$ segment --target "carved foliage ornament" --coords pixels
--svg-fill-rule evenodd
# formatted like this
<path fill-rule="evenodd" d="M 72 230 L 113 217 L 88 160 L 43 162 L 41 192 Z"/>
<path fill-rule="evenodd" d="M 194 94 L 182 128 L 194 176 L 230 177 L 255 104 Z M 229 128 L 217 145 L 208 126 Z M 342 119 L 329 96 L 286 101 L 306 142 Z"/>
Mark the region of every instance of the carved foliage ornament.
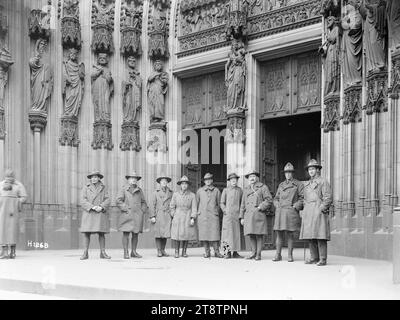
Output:
<path fill-rule="evenodd" d="M 339 110 L 340 104 L 340 96 L 337 94 L 334 94 L 327 96 L 324 101 L 325 106 L 324 111 L 324 118 L 323 122 L 322 127 L 324 130 L 324 132 L 339 130 L 340 114 Z"/>
<path fill-rule="evenodd" d="M 246 137 L 246 121 L 245 116 L 243 112 L 240 112 L 240 113 L 228 115 L 228 121 L 226 134 L 225 139 L 226 142 L 235 142 L 242 143 L 245 141 Z"/>
<path fill-rule="evenodd" d="M 342 114 L 343 124 L 346 125 L 350 123 L 361 122 L 362 118 L 361 96 L 362 90 L 362 85 L 354 85 L 345 89 L 345 99 L 343 115 Z"/>
<path fill-rule="evenodd" d="M 78 147 L 80 142 L 79 138 L 78 137 L 78 119 L 75 117 L 62 117 L 61 120 L 61 134 L 59 140 L 60 144 L 64 146 L 69 146 Z"/>
<path fill-rule="evenodd" d="M 121 23 L 121 53 L 126 56 L 134 55 L 135 56 L 140 56 L 142 53 L 141 43 L 140 39 L 142 30 L 143 2 L 143 0 L 123 0 L 121 7 L 120 19 Z"/>
<path fill-rule="evenodd" d="M 111 150 L 113 149 L 112 136 L 112 126 L 110 122 L 106 121 L 98 121 L 93 124 L 94 131 L 93 140 L 91 145 L 93 149 L 100 149 L 105 148 L 103 149 Z"/>
<path fill-rule="evenodd" d="M 63 7 L 63 16 L 61 20 L 61 24 L 62 44 L 64 48 L 75 48 L 79 49 L 81 46 L 81 28 L 79 18 L 79 0 L 64 0 Z"/>
<path fill-rule="evenodd" d="M 110 53 L 114 51 L 113 36 L 114 22 L 115 4 L 115 0 L 93 0 L 92 11 L 92 29 L 93 31 L 92 48 L 93 51 L 99 53 L 99 52 Z"/>
<path fill-rule="evenodd" d="M 391 79 L 391 83 L 389 91 L 389 97 L 396 100 L 399 98 L 400 90 L 400 50 L 397 50 L 393 52 L 392 57 L 392 66 Z"/>
<path fill-rule="evenodd" d="M 248 0 L 229 0 L 228 5 L 228 19 L 226 27 L 226 31 L 228 39 L 232 37 L 237 39 L 241 38 L 246 40 L 248 31 L 247 30 L 247 21 L 249 4 Z"/>
<path fill-rule="evenodd" d="M 388 111 L 388 100 L 387 102 L 388 92 L 387 84 L 388 80 L 388 75 L 387 71 L 377 71 L 369 72 L 367 80 L 368 86 L 368 97 L 366 107 L 366 112 L 369 116 L 375 112 L 384 112 Z"/>
<path fill-rule="evenodd" d="M 148 57 L 154 60 L 157 59 L 165 59 L 169 57 L 168 44 L 169 24 L 170 4 L 170 0 L 151 0 L 149 8 L 150 12 L 149 11 L 148 33 L 149 37 L 148 44 Z"/>
<path fill-rule="evenodd" d="M 34 40 L 41 38 L 44 39 L 49 39 L 50 37 L 50 14 L 47 12 L 43 11 L 40 9 L 33 9 L 30 13 L 28 19 L 29 37 Z"/>
<path fill-rule="evenodd" d="M 126 151 L 130 150 L 139 151 L 141 150 L 140 139 L 140 129 L 138 121 L 133 121 L 130 123 L 123 123 L 122 125 L 121 138 L 120 148 L 122 151 Z"/>

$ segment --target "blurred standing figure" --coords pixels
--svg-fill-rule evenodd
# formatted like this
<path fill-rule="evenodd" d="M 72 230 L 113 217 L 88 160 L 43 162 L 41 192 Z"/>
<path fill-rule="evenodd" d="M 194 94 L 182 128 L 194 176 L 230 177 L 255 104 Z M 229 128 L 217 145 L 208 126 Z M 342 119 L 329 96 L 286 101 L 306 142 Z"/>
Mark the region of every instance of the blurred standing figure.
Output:
<path fill-rule="evenodd" d="M 198 190 L 196 195 L 197 205 L 198 205 L 197 212 L 198 216 L 197 219 L 199 234 L 199 240 L 203 243 L 205 250 L 204 258 L 208 258 L 211 256 L 210 251 L 210 246 L 212 245 L 214 249 L 214 256 L 218 258 L 224 257 L 220 253 L 219 249 L 220 233 L 220 219 L 219 215 L 220 211 L 220 203 L 221 193 L 213 184 L 213 175 L 207 172 L 204 177 L 204 181 L 205 185 Z"/>
<path fill-rule="evenodd" d="M 243 192 L 241 188 L 237 186 L 239 176 L 234 173 L 228 175 L 229 186 L 223 190 L 221 197 L 220 207 L 223 212 L 222 233 L 221 239 L 223 247 L 225 245 L 227 249 L 224 258 L 243 258 L 238 253 L 240 246 L 240 223 L 239 218 L 241 201 L 242 201 Z"/>
<path fill-rule="evenodd" d="M 101 181 L 103 175 L 98 171 L 94 171 L 86 177 L 91 180 L 82 188 L 81 195 L 81 206 L 83 210 L 80 231 L 85 237 L 84 248 L 85 246 L 84 252 L 80 259 L 85 260 L 89 258 L 88 252 L 89 248 L 91 234 L 97 233 L 99 238 L 100 254 L 100 259 L 110 259 L 112 258 L 105 253 L 105 234 L 110 232 L 110 224 L 109 215 L 107 211 L 110 204 L 110 200 L 106 186 Z"/>
<path fill-rule="evenodd" d="M 286 233 L 288 241 L 288 262 L 293 262 L 293 251 L 294 233 L 300 229 L 301 220 L 300 219 L 299 212 L 303 207 L 303 184 L 299 181 L 293 178 L 294 168 L 291 163 L 287 163 L 284 168 L 284 172 L 286 180 L 279 184 L 274 200 L 274 204 L 276 209 L 275 214 L 274 230 L 276 231 L 276 254 L 273 261 L 278 261 L 282 260 L 281 252 L 283 244 L 284 233 Z"/>
<path fill-rule="evenodd" d="M 15 259 L 16 255 L 16 244 L 18 240 L 19 226 L 19 213 L 21 212 L 22 204 L 26 201 L 27 197 L 26 191 L 22 183 L 16 180 L 14 171 L 9 169 L 5 173 L 5 179 L 0 182 L 0 244 L 2 248 L 0 256 L 0 259 Z M 10 247 L 10 254 L 8 254 L 8 247 Z"/>
<path fill-rule="evenodd" d="M 272 197 L 268 188 L 266 185 L 258 181 L 259 177 L 259 173 L 255 171 L 252 171 L 245 176 L 249 181 L 249 185 L 244 189 L 240 212 L 241 225 L 244 225 L 244 234 L 249 235 L 252 249 L 252 253 L 247 259 L 261 260 L 261 254 L 264 236 L 267 235 L 267 224 L 266 211 L 271 207 L 272 201 Z"/>
<path fill-rule="evenodd" d="M 305 264 L 312 264 L 316 263 L 319 266 L 323 266 L 327 264 L 327 242 L 330 238 L 329 209 L 332 202 L 332 192 L 329 184 L 325 179 L 320 176 L 320 171 L 322 167 L 315 159 L 311 159 L 307 167 L 306 167 L 310 176 L 310 180 L 304 183 L 304 208 L 302 212 L 302 221 L 300 233 L 300 239 L 309 240 L 311 259 L 306 259 Z"/>
<path fill-rule="evenodd" d="M 171 178 L 166 176 L 162 175 L 156 179 L 156 182 L 160 184 L 160 188 L 154 192 L 151 204 L 151 214 L 150 219 L 153 227 L 157 250 L 157 257 L 169 256 L 168 255 L 165 250 L 167 239 L 171 237 L 171 225 L 170 204 L 172 197 L 173 193 L 169 187 L 168 188 L 168 183 L 171 182 Z"/>
<path fill-rule="evenodd" d="M 175 241 L 175 258 L 179 258 L 179 254 L 180 244 L 182 244 L 182 257 L 188 257 L 186 252 L 188 244 L 188 241 L 198 241 L 198 232 L 196 224 L 197 210 L 197 206 L 196 197 L 194 193 L 188 190 L 189 180 L 186 176 L 184 176 L 176 183 L 182 187 L 180 191 L 174 193 L 171 200 L 170 205 L 172 221 L 171 230 L 171 239 Z"/>
<path fill-rule="evenodd" d="M 145 220 L 145 216 L 148 212 L 148 208 L 142 189 L 137 184 L 141 177 L 134 172 L 125 176 L 128 184 L 121 189 L 118 195 L 116 202 L 118 206 L 121 210 L 121 214 L 119 218 L 119 225 L 118 230 L 123 232 L 123 236 L 122 240 L 124 253 L 124 259 L 129 259 L 130 257 L 137 258 L 142 258 L 142 256 L 137 253 L 138 235 L 143 232 Z M 130 233 L 132 234 L 131 243 L 131 253 L 129 258 L 129 237 Z"/>

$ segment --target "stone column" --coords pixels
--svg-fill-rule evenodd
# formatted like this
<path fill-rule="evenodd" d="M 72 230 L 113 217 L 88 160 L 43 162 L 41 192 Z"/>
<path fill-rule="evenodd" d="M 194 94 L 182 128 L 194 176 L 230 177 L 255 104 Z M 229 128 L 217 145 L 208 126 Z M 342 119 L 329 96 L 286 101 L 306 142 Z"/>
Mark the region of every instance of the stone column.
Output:
<path fill-rule="evenodd" d="M 393 212 L 393 282 L 396 284 L 400 284 L 400 207 L 396 207 Z"/>

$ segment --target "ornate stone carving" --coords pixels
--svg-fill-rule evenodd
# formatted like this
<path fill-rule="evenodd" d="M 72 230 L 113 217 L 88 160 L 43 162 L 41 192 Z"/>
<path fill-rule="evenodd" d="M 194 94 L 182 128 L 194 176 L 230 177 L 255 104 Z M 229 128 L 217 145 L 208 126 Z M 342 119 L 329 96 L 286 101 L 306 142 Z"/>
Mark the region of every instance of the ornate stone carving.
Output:
<path fill-rule="evenodd" d="M 153 65 L 154 69 L 153 73 L 149 77 L 147 81 L 147 89 L 148 103 L 150 118 L 150 123 L 163 121 L 165 118 L 165 96 L 167 92 L 168 88 L 168 73 L 163 71 L 163 65 L 161 60 L 156 60 Z"/>
<path fill-rule="evenodd" d="M 122 81 L 122 86 L 123 119 L 120 148 L 124 151 L 132 149 L 138 151 L 141 149 L 139 135 L 139 124 L 137 120 L 138 114 L 142 107 L 142 80 L 139 73 L 136 69 L 136 61 L 135 57 L 131 56 L 128 58 L 129 76 L 128 81 Z"/>
<path fill-rule="evenodd" d="M 362 79 L 362 54 L 363 42 L 362 17 L 357 6 L 351 0 L 345 7 L 345 16 L 341 19 L 341 23 L 343 30 L 343 79 L 345 88 L 361 83 Z"/>
<path fill-rule="evenodd" d="M 231 51 L 228 61 L 225 67 L 225 79 L 227 87 L 227 103 L 224 111 L 228 114 L 242 112 L 247 109 L 246 100 L 246 80 L 247 76 L 246 55 L 246 51 L 244 47 L 244 43 L 241 41 L 234 40 L 232 40 Z"/>
<path fill-rule="evenodd" d="M 61 117 L 61 132 L 59 140 L 60 144 L 64 146 L 69 146 L 78 147 L 80 142 L 78 134 L 78 118 L 74 116 L 65 116 Z"/>
<path fill-rule="evenodd" d="M 392 65 L 391 78 L 391 82 L 389 92 L 389 97 L 396 100 L 399 98 L 400 90 L 400 50 L 394 50 L 392 54 Z"/>
<path fill-rule="evenodd" d="M 93 140 L 91 145 L 93 149 L 102 149 L 112 150 L 113 148 L 112 137 L 112 125 L 110 121 L 98 120 L 100 121 L 97 121 L 93 124 L 94 132 Z"/>
<path fill-rule="evenodd" d="M 166 122 L 157 122 L 150 124 L 150 125 L 147 137 L 147 150 L 150 152 L 165 152 L 169 149 L 167 147 L 166 126 Z"/>
<path fill-rule="evenodd" d="M 228 12 L 227 1 L 217 1 L 216 11 L 212 1 L 201 2 L 193 1 L 191 7 L 181 3 L 181 14 L 179 18 L 181 22 L 180 32 L 178 37 L 179 45 L 179 50 L 178 57 L 185 56 L 225 46 L 229 44 L 226 33 L 228 22 Z M 268 1 L 271 5 L 263 7 L 265 1 L 257 0 L 250 0 L 249 5 L 249 12 L 247 20 L 247 33 L 250 40 L 298 28 L 321 22 L 321 0 L 291 1 L 286 2 L 276 1 L 274 7 L 272 2 Z M 215 21 L 210 24 L 203 21 Z"/>
<path fill-rule="evenodd" d="M 47 114 L 49 101 L 53 88 L 53 72 L 49 64 L 42 62 L 43 55 L 48 43 L 46 39 L 39 39 L 36 41 L 35 52 L 35 56 L 30 59 L 29 63 L 31 75 L 30 79 L 31 87 L 31 104 L 29 118 L 31 125 L 36 124 L 41 128 L 47 123 Z M 40 119 L 44 117 L 46 121 Z"/>
<path fill-rule="evenodd" d="M 4 119 L 5 111 L 5 107 L 4 103 L 5 95 L 5 91 L 8 81 L 8 76 L 9 68 L 14 62 L 7 48 L 5 47 L 0 49 L 0 140 L 3 140 L 5 137 L 5 117 Z"/>
<path fill-rule="evenodd" d="M 325 43 L 320 47 L 319 51 L 322 55 L 324 59 L 324 95 L 332 94 L 340 91 L 340 64 L 339 60 L 340 54 L 341 32 L 338 23 L 340 22 L 333 16 L 329 16 L 327 19 L 327 34 Z"/>
<path fill-rule="evenodd" d="M 344 92 L 345 96 L 344 110 L 342 115 L 343 123 L 346 125 L 352 122 L 361 122 L 362 118 L 362 111 L 361 100 L 362 88 L 361 84 L 355 85 L 346 88 Z"/>
<path fill-rule="evenodd" d="M 322 0 L 321 3 L 321 14 L 326 18 L 331 17 L 329 16 L 339 17 L 340 15 L 341 10 L 340 4 L 340 0 Z"/>
<path fill-rule="evenodd" d="M 115 2 L 112 0 L 93 0 L 92 13 L 92 23 L 93 37 L 91 46 L 93 51 L 97 53 L 101 52 L 106 53 L 110 53 L 114 51 L 113 37 L 114 23 Z"/>
<path fill-rule="evenodd" d="M 110 70 L 108 67 L 108 55 L 105 53 L 98 53 L 97 65 L 93 65 L 94 69 L 91 75 L 92 91 L 92 96 L 94 108 L 94 137 L 92 147 L 96 149 L 103 147 L 110 150 L 113 148 L 111 137 L 111 98 L 114 92 L 114 85 L 112 75 Z"/>
<path fill-rule="evenodd" d="M 71 47 L 79 49 L 81 46 L 81 30 L 79 18 L 79 0 L 64 0 L 63 7 L 63 16 L 61 20 L 61 26 L 62 44 L 64 48 L 71 48 Z"/>
<path fill-rule="evenodd" d="M 40 38 L 45 39 L 49 39 L 50 37 L 50 14 L 47 12 L 45 12 L 40 9 L 33 9 L 30 13 L 28 20 L 29 35 L 31 39 L 35 40 Z"/>
<path fill-rule="evenodd" d="M 169 54 L 168 46 L 169 22 L 170 4 L 170 0 L 151 0 L 150 5 L 148 32 L 149 37 L 148 44 L 148 54 L 151 59 L 156 60 L 154 59 L 168 58 Z"/>
<path fill-rule="evenodd" d="M 246 122 L 245 115 L 242 111 L 237 113 L 232 113 L 227 116 L 228 120 L 227 129 L 225 139 L 226 142 L 237 142 L 241 143 L 245 141 L 246 137 Z"/>
<path fill-rule="evenodd" d="M 142 53 L 141 43 L 140 39 L 142 30 L 143 2 L 143 0 L 124 0 L 121 5 L 121 19 L 120 17 L 121 25 L 121 53 L 126 56 L 134 55 L 135 56 L 140 56 Z"/>
<path fill-rule="evenodd" d="M 8 23 L 7 16 L 5 15 L 3 15 L 3 8 L 4 8 L 0 3 L 0 37 L 4 39 L 8 31 Z"/>
<path fill-rule="evenodd" d="M 322 126 L 324 132 L 339 130 L 340 114 L 339 107 L 340 109 L 340 98 L 339 94 L 330 94 L 324 98 L 324 106 L 325 104 L 324 113 L 324 118 Z"/>
<path fill-rule="evenodd" d="M 249 4 L 248 0 L 229 0 L 228 5 L 228 18 L 226 27 L 226 31 L 228 39 L 232 37 L 236 39 L 246 39 L 248 34 L 247 25 L 247 21 Z"/>
<path fill-rule="evenodd" d="M 387 71 L 372 70 L 368 74 L 367 80 L 368 86 L 368 96 L 366 106 L 366 112 L 369 116 L 375 112 L 384 112 L 388 111 L 388 84 L 387 86 L 388 80 L 388 75 Z"/>
<path fill-rule="evenodd" d="M 0 109 L 0 140 L 4 140 L 6 135 L 5 124 L 5 113 L 4 109 Z"/>

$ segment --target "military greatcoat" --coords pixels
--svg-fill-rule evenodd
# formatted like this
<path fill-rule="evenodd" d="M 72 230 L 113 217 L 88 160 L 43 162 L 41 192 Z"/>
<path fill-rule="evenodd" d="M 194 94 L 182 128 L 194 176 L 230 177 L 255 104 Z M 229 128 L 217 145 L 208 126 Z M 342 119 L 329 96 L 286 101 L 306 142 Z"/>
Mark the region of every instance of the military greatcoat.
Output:
<path fill-rule="evenodd" d="M 285 180 L 284 182 L 280 183 L 278 188 L 274 199 L 275 213 L 274 230 L 283 231 L 296 231 L 300 229 L 301 220 L 300 218 L 299 211 L 303 209 L 303 187 L 304 189 L 303 183 L 294 179 L 289 180 Z"/>
<path fill-rule="evenodd" d="M 304 183 L 304 208 L 302 212 L 302 221 L 300 233 L 300 239 L 319 239 L 330 240 L 329 210 L 332 200 L 332 192 L 329 184 L 323 177 L 317 177 Z"/>
<path fill-rule="evenodd" d="M 237 186 L 233 187 L 229 186 L 222 191 L 220 206 L 223 212 L 222 232 L 221 239 L 223 243 L 227 243 L 231 251 L 236 251 L 240 250 L 240 222 L 239 220 L 240 208 L 243 192 L 241 188 Z"/>
<path fill-rule="evenodd" d="M 272 203 L 272 197 L 268 188 L 266 185 L 260 182 L 257 182 L 253 185 L 249 185 L 244 189 L 240 212 L 240 219 L 244 218 L 244 235 L 267 235 L 267 221 L 266 214 L 267 210 L 271 207 Z"/>
<path fill-rule="evenodd" d="M 197 219 L 199 234 L 199 241 L 220 241 L 220 202 L 221 194 L 217 187 L 211 186 L 204 186 L 197 191 L 196 198 L 198 206 L 197 212 L 198 216 Z"/>
<path fill-rule="evenodd" d="M 171 233 L 171 239 L 181 241 L 198 241 L 198 232 L 196 220 L 194 226 L 191 226 L 190 223 L 191 218 L 196 219 L 197 215 L 197 204 L 196 197 L 194 193 L 188 190 L 184 191 L 179 191 L 174 193 L 171 200 L 170 205 L 170 213 L 172 218 Z"/>
<path fill-rule="evenodd" d="M 165 191 L 161 189 L 157 190 L 153 193 L 151 204 L 151 211 L 150 218 L 156 218 L 156 223 L 152 227 L 154 234 L 155 238 L 170 238 L 171 234 L 171 226 L 170 203 L 172 198 L 173 192 L 168 188 L 166 188 Z"/>
<path fill-rule="evenodd" d="M 96 232 L 109 233 L 110 229 L 110 220 L 108 212 L 108 208 L 110 204 L 110 200 L 106 186 L 102 182 L 98 182 L 96 185 L 89 183 L 82 188 L 81 195 L 81 206 L 83 210 L 81 222 L 80 232 L 84 233 L 89 232 L 98 233 Z M 91 209 L 95 206 L 99 206 L 104 209 L 100 212 Z"/>

